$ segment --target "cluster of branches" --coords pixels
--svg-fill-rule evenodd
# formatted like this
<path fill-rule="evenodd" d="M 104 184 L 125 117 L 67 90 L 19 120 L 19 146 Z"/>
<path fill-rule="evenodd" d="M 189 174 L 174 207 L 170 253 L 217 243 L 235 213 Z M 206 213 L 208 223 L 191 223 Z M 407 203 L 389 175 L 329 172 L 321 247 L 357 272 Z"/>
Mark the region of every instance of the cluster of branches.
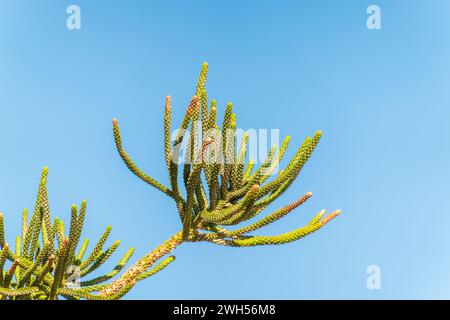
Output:
<path fill-rule="evenodd" d="M 70 224 L 66 233 L 64 222 L 56 217 L 52 222 L 47 193 L 47 183 L 48 169 L 44 168 L 40 180 L 35 208 L 29 220 L 28 210 L 24 209 L 22 217 L 22 229 L 21 236 L 16 237 L 14 252 L 5 241 L 4 220 L 4 215 L 0 213 L 0 299 L 21 300 L 25 299 L 52 300 L 61 297 L 68 299 L 119 299 L 130 290 L 132 286 L 124 286 L 111 295 L 101 295 L 95 294 L 106 286 L 106 282 L 118 274 L 122 270 L 133 254 L 134 249 L 130 248 L 111 271 L 102 275 L 94 277 L 90 275 L 106 262 L 119 247 L 120 241 L 116 241 L 108 247 L 104 248 L 112 228 L 108 226 L 89 254 L 86 254 L 90 239 L 86 239 L 79 245 L 86 212 L 86 201 L 82 202 L 79 210 L 76 205 L 72 205 Z M 160 271 L 175 259 L 169 257 L 152 269 L 141 273 L 136 277 L 136 281 L 140 281 Z"/>
<path fill-rule="evenodd" d="M 339 214 L 340 210 L 334 211 L 327 215 L 323 209 L 305 225 L 291 231 L 273 236 L 250 235 L 249 233 L 262 228 L 280 219 L 305 202 L 312 196 L 311 192 L 306 193 L 293 202 L 252 223 L 242 226 L 243 223 L 258 216 L 288 189 L 297 178 L 319 142 L 322 134 L 319 130 L 311 137 L 306 138 L 286 167 L 275 174 L 290 142 L 290 136 L 286 137 L 280 147 L 273 146 L 262 164 L 255 169 L 255 161 L 247 161 L 248 134 L 244 135 L 238 146 L 236 131 L 236 116 L 231 103 L 227 104 L 221 128 L 217 123 L 217 108 L 215 100 L 208 101 L 205 85 L 208 71 L 208 63 L 202 66 L 195 95 L 190 102 L 174 139 L 171 139 L 172 101 L 170 96 L 166 97 L 164 117 L 164 151 L 170 186 L 165 186 L 141 170 L 124 149 L 117 119 L 113 119 L 113 131 L 117 149 L 126 166 L 140 179 L 174 199 L 182 224 L 182 230 L 156 249 L 141 259 L 118 279 L 101 291 L 102 294 L 116 294 L 125 284 L 134 284 L 140 273 L 182 243 L 206 241 L 215 244 L 234 247 L 242 247 L 283 244 L 295 241 L 318 230 Z M 188 149 L 183 166 L 178 161 L 182 143 L 187 141 Z M 180 185 L 184 185 L 185 193 L 181 192 Z M 230 225 L 238 228 L 229 229 Z M 181 166 L 183 173 L 179 174 Z"/>
<path fill-rule="evenodd" d="M 80 209 L 73 205 L 71 209 L 71 222 L 66 234 L 63 222 L 57 218 L 51 220 L 46 187 L 48 169 L 44 168 L 39 186 L 35 209 L 29 221 L 27 209 L 23 212 L 22 235 L 16 238 L 15 253 L 5 241 L 3 215 L 0 213 L 0 299 L 56 299 L 61 296 L 68 299 L 120 299 L 138 282 L 162 270 L 176 258 L 169 255 L 176 247 L 185 242 L 207 242 L 223 246 L 240 247 L 283 244 L 295 241 L 320 229 L 339 214 L 339 209 L 328 214 L 323 209 L 305 225 L 288 232 L 273 236 L 249 234 L 284 217 L 310 198 L 313 193 L 307 192 L 291 203 L 260 218 L 260 214 L 289 188 L 299 175 L 319 142 L 322 134 L 319 130 L 311 137 L 307 137 L 284 169 L 277 171 L 290 142 L 290 136 L 286 137 L 280 147 L 273 146 L 262 164 L 258 168 L 254 161 L 246 161 L 249 138 L 247 132 L 239 142 L 236 132 L 236 116 L 231 103 L 227 104 L 221 127 L 217 123 L 217 108 L 215 100 L 208 101 L 205 86 L 208 68 L 206 62 L 202 67 L 195 94 L 188 106 L 174 139 L 171 139 L 172 125 L 172 101 L 170 95 L 166 99 L 164 117 L 164 151 L 170 186 L 166 186 L 154 179 L 139 168 L 123 148 L 118 121 L 113 119 L 113 132 L 118 152 L 128 168 L 142 180 L 174 199 L 182 225 L 182 229 L 156 248 L 140 259 L 115 280 L 107 282 L 120 273 L 133 254 L 132 248 L 127 251 L 113 270 L 106 274 L 85 280 L 84 278 L 96 270 L 109 259 L 119 246 L 119 241 L 103 249 L 112 228 L 107 227 L 89 255 L 85 254 L 89 243 L 87 239 L 79 246 L 86 210 L 86 201 L 82 202 Z M 180 150 L 186 141 L 188 146 L 183 165 L 179 164 Z"/>

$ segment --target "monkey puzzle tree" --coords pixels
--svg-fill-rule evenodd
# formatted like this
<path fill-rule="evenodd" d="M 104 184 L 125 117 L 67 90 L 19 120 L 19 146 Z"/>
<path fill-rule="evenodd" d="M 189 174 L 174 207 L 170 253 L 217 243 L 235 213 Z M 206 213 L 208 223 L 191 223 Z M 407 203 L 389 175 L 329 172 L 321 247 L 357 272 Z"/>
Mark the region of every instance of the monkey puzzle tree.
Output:
<path fill-rule="evenodd" d="M 113 119 L 113 131 L 118 152 L 129 169 L 141 179 L 173 199 L 182 223 L 181 230 L 139 260 L 111 283 L 105 283 L 119 274 L 133 254 L 133 249 L 129 249 L 111 272 L 85 280 L 86 276 L 95 271 L 110 258 L 119 245 L 117 241 L 107 248 L 103 249 L 111 230 L 109 226 L 86 258 L 87 239 L 79 246 L 86 210 L 86 201 L 82 202 L 80 209 L 72 204 L 70 226 L 67 234 L 63 222 L 56 217 L 52 224 L 47 193 L 47 167 L 43 170 L 34 211 L 29 222 L 27 209 L 23 212 L 22 235 L 17 238 L 14 253 L 5 241 L 4 216 L 0 212 L 0 299 L 55 299 L 62 297 L 69 299 L 118 299 L 124 296 L 136 283 L 157 273 L 175 260 L 173 256 L 166 257 L 155 266 L 156 262 L 171 253 L 176 247 L 185 242 L 208 242 L 219 245 L 237 247 L 284 244 L 295 241 L 318 230 L 339 214 L 339 209 L 325 216 L 325 210 L 321 211 L 304 226 L 285 233 L 273 236 L 249 235 L 254 231 L 262 228 L 282 218 L 309 199 L 313 195 L 310 191 L 293 202 L 257 220 L 259 215 L 288 189 L 298 176 L 317 145 L 321 136 L 320 131 L 305 139 L 286 167 L 278 172 L 278 167 L 290 142 L 290 136 L 286 137 L 280 147 L 273 146 L 260 166 L 256 168 L 255 161 L 247 161 L 249 134 L 244 134 L 237 149 L 236 118 L 230 102 L 226 107 L 222 128 L 217 125 L 217 109 L 215 100 L 208 101 L 205 86 L 208 66 L 205 62 L 202 67 L 195 95 L 190 102 L 175 138 L 171 140 L 171 98 L 167 96 L 164 117 L 164 153 L 171 187 L 163 185 L 139 169 L 123 148 L 118 121 Z M 184 164 L 179 163 L 180 152 L 183 142 L 187 142 L 187 151 L 184 156 Z M 185 192 L 181 191 L 180 185 L 184 186 Z M 4 271 L 8 260 L 9 267 Z"/>
<path fill-rule="evenodd" d="M 118 119 L 113 119 L 113 132 L 118 152 L 129 170 L 145 182 L 173 199 L 182 223 L 182 229 L 130 267 L 121 277 L 100 291 L 100 295 L 114 295 L 127 286 L 132 286 L 139 279 L 139 275 L 184 242 L 199 242 L 204 241 L 220 245 L 235 247 L 243 247 L 284 244 L 297 240 L 320 229 L 339 214 L 339 209 L 325 216 L 325 210 L 321 211 L 304 226 L 285 233 L 273 236 L 253 236 L 248 234 L 266 226 L 283 217 L 306 201 L 313 195 L 310 191 L 293 202 L 275 211 L 256 221 L 242 227 L 243 223 L 257 216 L 288 189 L 298 176 L 320 140 L 322 133 L 318 131 L 311 137 L 306 138 L 286 167 L 274 174 L 290 142 L 290 136 L 286 137 L 280 147 L 273 146 L 262 164 L 256 169 L 254 161 L 247 161 L 248 135 L 244 135 L 237 149 L 236 116 L 233 112 L 231 103 L 227 104 L 221 128 L 217 125 L 217 109 L 215 99 L 209 102 L 205 88 L 208 64 L 203 63 L 195 95 L 190 102 L 180 126 L 175 135 L 175 139 L 171 139 L 171 96 L 166 97 L 164 117 L 164 151 L 170 186 L 165 186 L 141 170 L 123 148 Z M 188 148 L 184 160 L 182 178 L 180 172 L 181 165 L 178 160 L 183 141 L 187 141 Z M 181 192 L 180 184 L 184 185 L 185 193 Z M 227 226 L 237 226 L 231 230 Z"/>

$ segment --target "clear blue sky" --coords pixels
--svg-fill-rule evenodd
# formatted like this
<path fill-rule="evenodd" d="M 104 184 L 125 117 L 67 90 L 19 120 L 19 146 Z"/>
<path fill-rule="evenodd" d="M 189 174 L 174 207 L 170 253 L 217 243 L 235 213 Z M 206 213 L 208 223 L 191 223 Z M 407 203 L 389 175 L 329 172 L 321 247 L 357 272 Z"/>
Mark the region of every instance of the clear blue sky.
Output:
<path fill-rule="evenodd" d="M 112 238 L 122 240 L 121 254 L 129 246 L 136 246 L 135 260 L 181 228 L 173 202 L 130 174 L 116 153 L 111 132 L 111 118 L 119 118 L 127 150 L 147 172 L 166 183 L 161 132 L 164 96 L 170 94 L 174 97 L 175 118 L 180 122 L 183 110 L 194 89 L 201 62 L 210 62 L 209 95 L 217 99 L 221 107 L 232 100 L 242 128 L 279 128 L 282 135 L 292 134 L 292 147 L 320 128 L 325 137 L 300 178 L 273 208 L 283 205 L 308 190 L 315 194 L 308 204 L 264 232 L 274 234 L 302 224 L 322 208 L 343 210 L 343 215 L 316 234 L 286 246 L 239 249 L 188 243 L 176 251 L 177 261 L 162 273 L 138 285 L 127 297 L 145 299 L 249 298 L 262 299 L 351 298 L 450 298 L 450 41 L 450 4 L 447 0 L 419 1 L 263 1 L 44 1 L 2 0 L 0 8 L 0 210 L 6 214 L 9 243 L 19 231 L 21 208 L 33 206 L 40 171 L 45 164 L 50 167 L 49 188 L 52 213 L 68 220 L 71 204 L 88 199 L 87 237 L 98 236 L 107 224 L 113 225 Z M 82 30 L 72 32 L 65 27 L 67 5 L 74 3 L 82 8 Z M 372 3 L 382 7 L 382 30 L 369 31 L 366 27 L 366 9 Z M 366 267 L 375 264 L 381 266 L 382 290 L 366 289 Z"/>

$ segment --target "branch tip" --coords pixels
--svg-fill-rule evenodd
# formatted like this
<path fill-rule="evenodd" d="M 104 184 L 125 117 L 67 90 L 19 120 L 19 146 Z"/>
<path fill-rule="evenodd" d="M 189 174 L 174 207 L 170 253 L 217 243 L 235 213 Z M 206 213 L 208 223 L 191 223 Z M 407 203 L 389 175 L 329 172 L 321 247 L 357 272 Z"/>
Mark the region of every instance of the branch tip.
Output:
<path fill-rule="evenodd" d="M 338 209 L 328 215 L 324 218 L 321 220 L 321 224 L 325 224 L 337 217 L 339 214 L 340 216 L 341 210 Z"/>

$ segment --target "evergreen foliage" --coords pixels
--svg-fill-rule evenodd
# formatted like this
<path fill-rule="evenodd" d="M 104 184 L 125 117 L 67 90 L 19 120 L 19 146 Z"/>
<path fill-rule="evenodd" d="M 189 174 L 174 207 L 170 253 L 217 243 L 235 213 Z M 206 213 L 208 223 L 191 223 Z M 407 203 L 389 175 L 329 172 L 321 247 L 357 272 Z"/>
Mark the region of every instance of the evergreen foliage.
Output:
<path fill-rule="evenodd" d="M 319 230 L 339 214 L 341 210 L 336 210 L 326 215 L 323 209 L 305 225 L 282 234 L 272 236 L 249 234 L 271 224 L 284 217 L 312 197 L 311 191 L 306 193 L 293 202 L 260 218 L 260 214 L 292 185 L 313 153 L 322 135 L 320 131 L 305 139 L 285 168 L 277 171 L 290 142 L 290 136 L 286 137 L 280 147 L 273 146 L 260 167 L 253 160 L 247 160 L 249 136 L 246 132 L 238 144 L 236 120 L 232 103 L 227 103 L 221 127 L 217 123 L 217 104 L 215 100 L 209 101 L 205 87 L 209 64 L 204 63 L 202 67 L 195 93 L 187 108 L 181 123 L 172 140 L 172 100 L 170 96 L 166 97 L 163 126 L 164 152 L 168 176 L 168 186 L 159 182 L 140 169 L 124 149 L 117 119 L 113 119 L 113 131 L 118 153 L 130 171 L 145 182 L 173 199 L 182 225 L 181 230 L 132 265 L 115 280 L 108 282 L 121 272 L 133 254 L 133 248 L 129 249 L 110 272 L 94 277 L 90 275 L 104 264 L 118 248 L 120 242 L 116 241 L 108 247 L 104 247 L 112 229 L 108 226 L 89 254 L 85 254 L 90 242 L 86 239 L 80 243 L 87 206 L 86 201 L 82 202 L 79 209 L 75 204 L 71 208 L 71 217 L 67 232 L 63 221 L 57 218 L 52 221 L 47 192 L 48 168 L 43 169 L 34 210 L 30 218 L 27 210 L 23 210 L 21 235 L 15 239 L 15 253 L 5 241 L 4 215 L 0 213 L 0 299 L 19 300 L 24 299 L 52 300 L 57 298 L 104 300 L 119 299 L 131 290 L 136 283 L 157 273 L 174 261 L 175 257 L 169 254 L 184 242 L 206 242 L 218 245 L 234 247 L 247 247 L 290 243 Z M 183 163 L 178 163 L 183 144 L 187 146 Z"/>
<path fill-rule="evenodd" d="M 107 227 L 89 254 L 86 253 L 90 239 L 85 239 L 79 247 L 87 206 L 87 202 L 83 200 L 79 209 L 75 204 L 71 208 L 71 217 L 67 232 L 64 222 L 58 218 L 52 220 L 47 191 L 48 168 L 44 168 L 40 180 L 34 212 L 29 220 L 27 208 L 22 213 L 22 230 L 21 235 L 16 237 L 14 253 L 5 241 L 4 220 L 4 215 L 0 213 L 0 300 L 21 300 L 25 299 L 52 300 L 62 297 L 69 299 L 79 299 L 106 300 L 122 298 L 132 287 L 123 287 L 112 295 L 101 295 L 95 294 L 106 286 L 108 281 L 117 275 L 125 266 L 132 256 L 134 249 L 130 248 L 122 257 L 114 268 L 109 272 L 99 276 L 92 276 L 93 272 L 103 265 L 119 247 L 120 241 L 113 242 L 109 247 L 104 247 L 111 231 L 111 226 Z M 142 280 L 158 272 L 168 265 L 175 258 L 169 257 L 161 264 L 139 275 L 136 281 Z"/>
<path fill-rule="evenodd" d="M 321 211 L 309 221 L 306 225 L 285 233 L 273 236 L 250 235 L 249 233 L 262 228 L 282 218 L 309 199 L 313 193 L 308 192 L 295 201 L 244 227 L 242 224 L 258 216 L 288 189 L 297 178 L 314 151 L 322 135 L 321 131 L 317 131 L 313 136 L 305 139 L 287 166 L 276 175 L 274 173 L 283 157 L 290 141 L 290 136 L 286 137 L 280 147 L 273 146 L 267 156 L 266 160 L 256 169 L 254 161 L 246 161 L 249 135 L 245 134 L 237 149 L 236 119 L 231 102 L 227 104 L 221 128 L 217 123 L 217 104 L 215 100 L 208 101 L 208 97 L 205 87 L 209 64 L 203 63 L 195 93 L 189 104 L 174 139 L 171 139 L 172 126 L 172 100 L 170 96 L 166 96 L 163 126 L 164 130 L 164 151 L 169 180 L 168 186 L 157 181 L 138 167 L 123 147 L 118 120 L 113 119 L 113 130 L 115 142 L 120 156 L 130 171 L 145 182 L 173 199 L 176 205 L 182 226 L 182 229 L 159 247 L 142 258 L 111 285 L 102 290 L 102 294 L 116 294 L 124 285 L 133 285 L 142 272 L 184 242 L 199 242 L 204 241 L 219 245 L 235 247 L 243 247 L 284 244 L 295 241 L 320 229 L 339 214 L 341 210 L 336 210 L 325 216 L 325 210 Z M 178 162 L 183 141 L 188 141 L 183 165 Z M 183 183 L 185 191 L 180 190 Z M 236 227 L 229 230 L 229 226 Z"/>

